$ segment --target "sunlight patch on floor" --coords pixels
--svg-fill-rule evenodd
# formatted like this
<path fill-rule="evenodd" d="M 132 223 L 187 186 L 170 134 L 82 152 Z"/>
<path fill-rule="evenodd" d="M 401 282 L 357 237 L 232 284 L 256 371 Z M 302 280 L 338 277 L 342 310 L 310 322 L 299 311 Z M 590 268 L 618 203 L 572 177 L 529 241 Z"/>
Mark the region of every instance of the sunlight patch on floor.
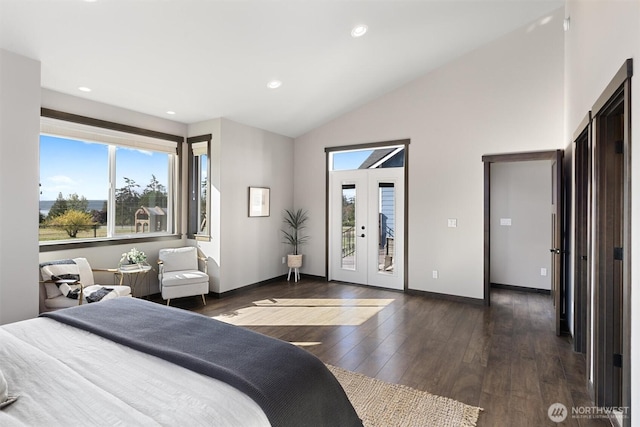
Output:
<path fill-rule="evenodd" d="M 292 344 L 301 347 L 308 347 L 320 345 L 323 343 L 321 342 L 289 342 Z"/>
<path fill-rule="evenodd" d="M 254 302 L 255 306 L 247 307 L 213 317 L 215 319 L 238 326 L 356 326 L 360 325 L 378 313 L 393 301 L 393 299 L 268 299 Z"/>
<path fill-rule="evenodd" d="M 329 299 L 297 298 L 293 299 L 289 298 L 271 298 L 266 300 L 255 301 L 252 303 L 258 306 L 305 306 L 309 307 L 320 306 L 386 306 L 395 300 L 393 299 L 351 299 L 347 298 L 343 299 Z"/>

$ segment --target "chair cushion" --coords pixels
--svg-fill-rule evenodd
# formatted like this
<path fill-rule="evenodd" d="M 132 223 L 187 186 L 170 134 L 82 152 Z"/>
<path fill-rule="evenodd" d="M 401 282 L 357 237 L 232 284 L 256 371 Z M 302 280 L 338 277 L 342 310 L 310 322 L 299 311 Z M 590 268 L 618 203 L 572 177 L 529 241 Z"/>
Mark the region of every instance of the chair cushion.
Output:
<path fill-rule="evenodd" d="M 164 263 L 163 267 L 164 271 L 193 270 L 198 270 L 198 249 L 192 246 L 181 248 L 159 249 L 158 258 Z"/>
<path fill-rule="evenodd" d="M 45 283 L 44 286 L 45 286 L 46 294 L 46 298 L 50 299 L 55 298 L 60 296 L 64 296 L 57 285 L 54 283 Z"/>
<path fill-rule="evenodd" d="M 94 285 L 89 287 L 85 288 L 85 299 L 82 304 L 87 304 L 86 296 L 95 291 L 102 289 L 103 287 L 111 289 L 113 290 L 103 297 L 102 300 L 105 300 L 123 296 L 131 296 L 131 288 L 128 286 L 106 286 Z M 48 309 L 58 309 L 71 307 L 79 305 L 77 299 L 68 298 L 61 294 L 59 296 L 45 299 L 45 307 Z"/>
<path fill-rule="evenodd" d="M 205 282 L 209 282 L 209 276 L 203 272 L 196 270 L 189 270 L 185 271 L 165 271 L 163 275 L 162 284 L 163 287 L 169 287 L 193 284 Z"/>

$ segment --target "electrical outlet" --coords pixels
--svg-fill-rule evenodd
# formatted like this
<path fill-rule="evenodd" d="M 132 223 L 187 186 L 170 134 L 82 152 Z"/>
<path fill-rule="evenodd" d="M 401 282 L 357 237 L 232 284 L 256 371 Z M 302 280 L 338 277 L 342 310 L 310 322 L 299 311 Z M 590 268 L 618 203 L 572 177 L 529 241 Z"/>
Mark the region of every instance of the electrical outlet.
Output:
<path fill-rule="evenodd" d="M 283 255 L 281 262 L 283 264 L 287 263 L 286 262 L 286 259 Z"/>
<path fill-rule="evenodd" d="M 545 268 L 541 268 L 540 271 L 540 275 L 543 276 L 547 276 L 547 269 Z"/>
<path fill-rule="evenodd" d="M 457 219 L 453 218 L 449 218 L 448 221 L 448 227 L 451 228 L 456 228 L 457 226 Z"/>
<path fill-rule="evenodd" d="M 433 270 L 432 273 L 432 277 L 435 279 L 439 278 L 438 277 L 438 272 L 437 270 Z"/>

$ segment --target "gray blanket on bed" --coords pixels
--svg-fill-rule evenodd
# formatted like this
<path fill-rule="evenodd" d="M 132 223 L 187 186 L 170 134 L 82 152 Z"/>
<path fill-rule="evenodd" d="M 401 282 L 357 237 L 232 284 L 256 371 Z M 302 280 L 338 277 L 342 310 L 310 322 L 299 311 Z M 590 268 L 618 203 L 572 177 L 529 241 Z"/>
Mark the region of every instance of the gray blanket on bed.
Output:
<path fill-rule="evenodd" d="M 183 310 L 133 298 L 117 298 L 96 304 L 84 305 L 48 313 L 41 315 L 91 332 L 132 348 L 148 353 L 198 372 L 223 381 L 242 391 L 259 404 L 274 427 L 281 426 L 299 427 L 304 426 L 363 426 L 339 383 L 322 362 L 311 354 L 293 345 L 255 332 Z"/>

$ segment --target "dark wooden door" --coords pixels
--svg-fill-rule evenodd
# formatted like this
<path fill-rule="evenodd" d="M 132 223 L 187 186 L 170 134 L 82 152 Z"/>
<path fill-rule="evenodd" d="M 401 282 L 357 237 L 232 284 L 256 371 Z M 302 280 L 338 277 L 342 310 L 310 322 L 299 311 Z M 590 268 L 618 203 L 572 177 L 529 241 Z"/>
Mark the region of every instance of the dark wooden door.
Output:
<path fill-rule="evenodd" d="M 585 353 L 587 348 L 587 336 L 589 329 L 587 325 L 588 310 L 589 280 L 589 237 L 589 213 L 590 203 L 591 155 L 590 124 L 582 132 L 575 141 L 575 239 L 574 264 L 575 268 L 574 277 L 575 282 L 574 311 L 574 350 L 581 353 Z"/>
<path fill-rule="evenodd" d="M 624 233 L 624 174 L 625 170 L 624 157 L 624 98 L 620 93 L 596 119 L 596 162 L 597 166 L 596 249 L 596 314 L 596 403 L 601 406 L 620 406 L 622 389 L 622 349 L 623 341 L 622 330 Z"/>
<path fill-rule="evenodd" d="M 555 312 L 555 325 L 556 335 L 561 335 L 561 319 L 563 315 L 563 309 L 564 305 L 563 300 L 564 296 L 563 287 L 563 238 L 562 231 L 563 209 L 562 189 L 563 175 L 563 152 L 558 150 L 552 163 L 552 211 L 551 254 L 551 271 L 552 277 L 551 292 L 554 304 Z"/>

